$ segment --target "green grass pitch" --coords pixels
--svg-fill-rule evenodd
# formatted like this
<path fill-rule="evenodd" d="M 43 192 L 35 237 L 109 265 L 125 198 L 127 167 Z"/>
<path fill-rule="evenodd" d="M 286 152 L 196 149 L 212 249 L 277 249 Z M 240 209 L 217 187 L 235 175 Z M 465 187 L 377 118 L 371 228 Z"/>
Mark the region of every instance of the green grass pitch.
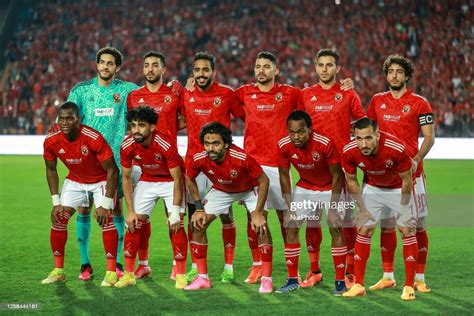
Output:
<path fill-rule="evenodd" d="M 431 294 L 419 294 L 414 302 L 404 302 L 400 300 L 404 276 L 400 240 L 397 250 L 395 273 L 398 284 L 396 288 L 374 293 L 370 292 L 364 297 L 352 299 L 332 296 L 334 275 L 330 250 L 330 236 L 325 229 L 321 249 L 321 265 L 324 276 L 323 284 L 310 289 L 302 289 L 288 295 L 276 294 L 258 295 L 258 285 L 246 285 L 243 281 L 251 264 L 251 257 L 246 238 L 246 218 L 243 209 L 236 207 L 234 213 L 237 225 L 237 241 L 235 263 L 236 284 L 223 285 L 218 280 L 223 267 L 223 252 L 220 222 L 215 222 L 209 230 L 209 269 L 213 289 L 190 293 L 174 289 L 174 282 L 169 279 L 171 264 L 171 251 L 161 202 L 154 212 L 150 250 L 150 264 L 153 269 L 153 278 L 137 281 L 137 286 L 120 289 L 99 287 L 106 269 L 99 226 L 93 222 L 91 241 L 91 256 L 95 274 L 93 282 L 78 281 L 79 257 L 75 234 L 75 217 L 70 221 L 65 266 L 68 281 L 61 284 L 41 285 L 40 281 L 51 271 L 53 262 L 49 244 L 49 236 L 51 203 L 45 177 L 44 165 L 41 156 L 0 156 L 0 242 L 0 314 L 17 313 L 6 309 L 7 303 L 39 303 L 37 312 L 50 315 L 55 314 L 210 314 L 348 314 L 474 314 L 474 290 L 471 284 L 474 260 L 473 170 L 474 161 L 426 161 L 426 167 L 430 207 L 429 225 L 430 249 L 426 274 L 428 283 L 433 290 Z M 275 244 L 273 281 L 275 287 L 281 286 L 286 278 L 282 239 L 280 235 L 275 214 L 268 214 Z M 379 234 L 373 237 L 371 256 L 368 263 L 366 281 L 367 285 L 377 282 L 382 273 L 379 246 Z M 307 252 L 302 251 L 300 270 L 303 275 L 309 267 Z M 60 169 L 60 176 L 65 177 L 65 170 Z"/>

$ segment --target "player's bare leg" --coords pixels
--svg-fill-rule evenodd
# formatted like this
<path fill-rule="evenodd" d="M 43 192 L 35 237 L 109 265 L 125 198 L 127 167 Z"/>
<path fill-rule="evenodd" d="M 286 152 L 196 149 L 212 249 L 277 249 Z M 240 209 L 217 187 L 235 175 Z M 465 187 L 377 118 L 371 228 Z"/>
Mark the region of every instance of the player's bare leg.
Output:
<path fill-rule="evenodd" d="M 375 284 L 369 287 L 370 290 L 380 290 L 394 287 L 396 283 L 394 276 L 394 261 L 395 253 L 397 245 L 396 222 L 395 217 L 385 219 L 381 219 L 380 226 L 381 226 L 380 247 L 382 259 L 383 267 L 383 275 L 382 279 Z"/>
<path fill-rule="evenodd" d="M 398 227 L 400 232 L 402 236 L 403 244 L 403 255 L 405 267 L 405 283 L 403 291 L 401 298 L 403 300 L 415 300 L 414 282 L 417 259 L 418 251 L 418 247 L 416 235 L 416 227 L 403 227 L 399 225 Z"/>
<path fill-rule="evenodd" d="M 416 291 L 424 293 L 428 293 L 432 290 L 425 284 L 425 267 L 427 259 L 428 249 L 429 244 L 428 237 L 426 229 L 425 217 L 420 217 L 417 221 L 416 235 L 418 244 L 418 253 L 414 286 Z"/>
<path fill-rule="evenodd" d="M 191 253 L 193 253 L 195 261 L 197 266 L 198 274 L 191 284 L 185 287 L 184 286 L 184 290 L 196 290 L 203 289 L 211 287 L 211 283 L 209 279 L 207 265 L 207 252 L 208 248 L 207 229 L 212 222 L 216 219 L 216 216 L 211 214 L 204 214 L 205 218 L 205 224 L 203 228 L 198 227 L 194 225 L 192 232 L 192 236 L 190 244 L 191 248 Z"/>
<path fill-rule="evenodd" d="M 229 283 L 234 280 L 233 265 L 234 255 L 235 251 L 236 237 L 236 230 L 235 223 L 233 219 L 233 214 L 232 207 L 229 207 L 229 214 L 220 214 L 220 218 L 222 225 L 222 236 L 224 248 L 224 255 L 225 263 L 223 272 L 221 276 L 221 281 L 225 283 Z"/>
<path fill-rule="evenodd" d="M 273 245 L 272 238 L 268 224 L 267 222 L 264 229 L 262 233 L 257 234 L 262 263 L 262 270 L 261 285 L 258 291 L 263 294 L 270 293 L 273 291 L 272 274 Z M 263 214 L 266 220 L 267 218 L 268 212 L 264 211 Z"/>
<path fill-rule="evenodd" d="M 90 280 L 93 274 L 93 270 L 91 266 L 89 244 L 90 240 L 91 224 L 90 207 L 78 207 L 78 214 L 76 220 L 76 230 L 77 240 L 79 247 L 81 266 L 80 270 L 79 279 L 85 281 Z M 90 203 L 92 203 L 92 199 L 90 199 Z"/>
<path fill-rule="evenodd" d="M 72 208 L 65 207 L 61 217 L 54 221 L 52 220 L 52 224 L 50 232 L 50 242 L 52 251 L 54 258 L 54 269 L 50 273 L 46 279 L 42 280 L 41 284 L 47 284 L 64 281 L 65 279 L 64 266 L 65 246 L 67 241 L 68 233 L 67 227 L 69 220 L 76 211 Z"/>

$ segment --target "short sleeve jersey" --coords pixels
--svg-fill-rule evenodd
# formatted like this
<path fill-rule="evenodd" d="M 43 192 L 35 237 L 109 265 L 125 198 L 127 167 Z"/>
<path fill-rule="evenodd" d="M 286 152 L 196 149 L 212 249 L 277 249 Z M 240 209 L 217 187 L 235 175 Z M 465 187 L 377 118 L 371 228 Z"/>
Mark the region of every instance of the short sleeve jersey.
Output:
<path fill-rule="evenodd" d="M 398 99 L 394 98 L 389 91 L 376 94 L 372 99 L 368 108 L 368 117 L 377 121 L 380 130 L 387 132 L 399 138 L 406 146 L 408 155 L 413 158 L 418 152 L 418 138 L 420 134 L 422 126 L 434 124 L 433 113 L 432 108 L 427 99 L 408 90 Z M 420 176 L 423 170 L 422 163 L 420 163 L 415 174 L 416 177 Z"/>
<path fill-rule="evenodd" d="M 131 168 L 133 163 L 137 164 L 141 167 L 142 173 L 139 181 L 154 182 L 169 182 L 173 180 L 168 170 L 183 165 L 182 159 L 179 155 L 176 146 L 169 140 L 168 136 L 156 131 L 151 135 L 152 139 L 148 147 L 144 147 L 140 144 L 135 142 L 133 136 L 127 136 L 123 142 L 121 148 L 121 165 L 125 168 Z"/>
<path fill-rule="evenodd" d="M 195 154 L 189 164 L 187 164 L 186 173 L 187 177 L 195 178 L 201 171 L 208 177 L 212 184 L 212 187 L 218 190 L 229 193 L 238 193 L 248 191 L 259 184 L 257 180 L 263 172 L 261 166 L 249 155 L 235 145 L 231 145 L 227 151 L 223 162 L 219 164 L 209 159 L 205 151 Z"/>
<path fill-rule="evenodd" d="M 86 126 L 81 125 L 77 138 L 72 142 L 67 139 L 61 131 L 47 135 L 44 144 L 44 152 L 43 156 L 45 160 L 55 161 L 59 158 L 67 168 L 69 172 L 66 178 L 80 183 L 89 184 L 105 181 L 107 177 L 107 173 L 103 168 L 101 163 L 113 157 L 112 151 L 102 135 L 97 131 Z"/>
<path fill-rule="evenodd" d="M 296 109 L 298 99 L 300 91 L 298 88 L 289 85 L 276 83 L 270 91 L 266 92 L 260 90 L 256 83 L 242 86 L 236 90 L 237 97 L 243 106 L 245 114 L 244 147 L 245 151 L 257 160 L 259 164 L 274 167 L 278 167 L 278 141 L 287 135 L 286 120 L 289 114 Z"/>
<path fill-rule="evenodd" d="M 296 169 L 300 176 L 297 186 L 310 190 L 319 191 L 326 191 L 332 189 L 332 175 L 328 167 L 340 162 L 338 153 L 332 141 L 328 138 L 313 132 L 304 148 L 296 148 L 288 136 L 279 141 L 279 167 L 284 168 L 289 168 L 291 163 Z"/>
<path fill-rule="evenodd" d="M 402 183 L 399 173 L 407 172 L 412 166 L 410 158 L 406 152 L 405 147 L 398 138 L 381 132 L 377 152 L 375 155 L 367 156 L 363 155 L 358 148 L 356 140 L 352 141 L 345 146 L 343 150 L 343 168 L 346 173 L 351 174 L 356 174 L 357 167 L 363 171 L 364 175 L 364 183 L 374 186 L 382 188 L 392 189 L 401 187 Z"/>

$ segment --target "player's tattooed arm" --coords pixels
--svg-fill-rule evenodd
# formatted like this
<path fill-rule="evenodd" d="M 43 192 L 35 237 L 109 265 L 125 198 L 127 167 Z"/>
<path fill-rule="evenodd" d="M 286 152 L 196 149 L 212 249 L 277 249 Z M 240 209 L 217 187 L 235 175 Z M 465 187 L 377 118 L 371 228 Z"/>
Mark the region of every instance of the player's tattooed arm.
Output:
<path fill-rule="evenodd" d="M 46 172 L 47 180 L 50 192 L 53 199 L 53 206 L 51 213 L 51 220 L 53 225 L 59 223 L 63 216 L 64 209 L 62 205 L 58 201 L 54 201 L 55 199 L 59 199 L 59 177 L 57 171 L 57 160 L 46 160 L 45 158 Z"/>
<path fill-rule="evenodd" d="M 138 216 L 135 212 L 133 202 L 133 193 L 132 172 L 132 168 L 127 168 L 122 166 L 122 187 L 125 200 L 127 207 L 127 215 L 125 220 L 127 225 L 127 229 L 132 233 L 133 233 L 138 222 Z"/>

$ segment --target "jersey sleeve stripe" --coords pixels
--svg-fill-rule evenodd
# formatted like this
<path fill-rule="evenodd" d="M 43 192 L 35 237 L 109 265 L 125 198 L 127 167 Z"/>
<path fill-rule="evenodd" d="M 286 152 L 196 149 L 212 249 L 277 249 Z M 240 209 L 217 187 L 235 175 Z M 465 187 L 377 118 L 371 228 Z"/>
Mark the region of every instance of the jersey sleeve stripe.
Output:
<path fill-rule="evenodd" d="M 312 138 L 316 141 L 321 143 L 325 145 L 328 145 L 329 144 L 329 140 L 326 140 L 328 139 L 317 137 L 316 135 Z"/>
<path fill-rule="evenodd" d="M 89 131 L 89 130 L 84 129 L 80 132 L 83 134 L 95 140 L 99 139 L 98 138 L 98 135 Z"/>
<path fill-rule="evenodd" d="M 169 144 L 161 138 L 158 136 L 156 136 L 155 139 L 156 142 L 167 151 L 170 147 L 170 144 Z"/>
<path fill-rule="evenodd" d="M 349 143 L 350 144 L 345 145 L 343 149 L 343 153 L 344 153 L 349 150 L 357 146 L 357 145 L 356 141 L 353 141 Z"/>
<path fill-rule="evenodd" d="M 330 139 L 322 135 L 315 133 L 314 132 L 313 136 L 318 138 L 322 140 L 322 141 L 326 141 L 328 144 L 330 141 Z"/>
<path fill-rule="evenodd" d="M 389 139 L 387 139 L 386 142 L 387 143 L 400 148 L 401 150 L 405 150 L 403 149 L 405 148 L 403 144 L 398 143 Z"/>
<path fill-rule="evenodd" d="M 288 136 L 285 137 L 281 139 L 280 140 L 279 142 L 280 148 L 282 143 L 288 143 L 286 142 L 290 141 L 290 137 Z"/>
<path fill-rule="evenodd" d="M 204 150 L 203 152 L 196 153 L 193 157 L 193 159 L 194 161 L 198 160 L 207 156 L 207 154 Z"/>
<path fill-rule="evenodd" d="M 279 144 L 279 148 L 282 148 L 286 145 L 292 142 L 291 141 L 289 138 L 288 140 L 287 140 L 284 142 L 280 142 Z"/>
<path fill-rule="evenodd" d="M 232 149 L 230 149 L 230 154 L 235 157 L 237 158 L 239 157 L 243 159 L 244 161 L 246 158 L 246 154 L 239 152 L 236 151 Z"/>
<path fill-rule="evenodd" d="M 59 131 L 46 135 L 45 139 L 52 137 L 60 133 L 62 131 Z"/>
<path fill-rule="evenodd" d="M 394 146 L 387 143 L 385 143 L 385 146 L 396 150 L 400 152 L 402 152 L 404 151 L 397 146 Z"/>
<path fill-rule="evenodd" d="M 122 149 L 126 149 L 127 148 L 134 143 L 134 139 L 132 138 L 130 138 L 126 140 L 122 143 L 122 146 L 121 144 Z"/>

